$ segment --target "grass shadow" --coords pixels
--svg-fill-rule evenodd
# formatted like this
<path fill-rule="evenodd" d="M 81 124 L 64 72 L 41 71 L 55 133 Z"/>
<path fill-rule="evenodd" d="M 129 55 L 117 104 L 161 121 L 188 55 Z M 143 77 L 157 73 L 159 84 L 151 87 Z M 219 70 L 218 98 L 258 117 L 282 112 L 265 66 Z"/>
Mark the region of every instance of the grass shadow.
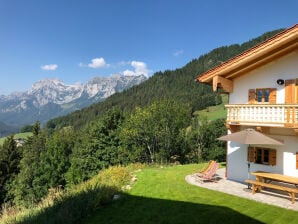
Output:
<path fill-rule="evenodd" d="M 112 187 L 95 185 L 96 186 L 91 186 L 79 192 L 71 193 L 66 193 L 60 197 L 56 198 L 54 204 L 31 213 L 26 214 L 23 216 L 18 218 L 18 220 L 12 220 L 6 223 L 32 224 L 54 224 L 58 223 L 69 224 L 82 223 L 82 220 L 95 211 L 110 203 L 114 194 L 118 191 L 117 189 Z"/>
<path fill-rule="evenodd" d="M 230 223 L 228 224 L 237 223 L 263 223 L 259 221 L 238 212 L 227 207 L 221 206 L 215 206 L 206 204 L 192 203 L 188 202 L 167 200 L 163 199 L 147 198 L 138 196 L 134 196 L 127 194 L 123 194 L 119 199 L 108 206 L 101 209 L 83 223 L 93 224 L 91 223 L 129 224 L 137 223 L 146 224 L 180 224 L 189 223 L 193 224 L 200 223 Z"/>

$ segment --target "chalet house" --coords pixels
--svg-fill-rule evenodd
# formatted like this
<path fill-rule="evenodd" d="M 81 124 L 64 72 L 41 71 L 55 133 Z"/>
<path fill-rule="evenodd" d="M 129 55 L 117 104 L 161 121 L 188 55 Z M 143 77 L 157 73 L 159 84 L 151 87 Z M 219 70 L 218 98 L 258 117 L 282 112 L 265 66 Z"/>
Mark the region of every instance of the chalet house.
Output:
<path fill-rule="evenodd" d="M 17 138 L 13 140 L 16 142 L 16 146 L 19 147 L 23 146 L 23 145 L 25 142 L 23 138 Z"/>
<path fill-rule="evenodd" d="M 278 173 L 286 175 L 298 177 L 298 24 L 280 33 L 260 44 L 218 66 L 198 76 L 196 81 L 212 85 L 214 92 L 221 88 L 221 92 L 227 93 L 230 97 L 226 106 L 227 114 L 226 124 L 229 134 L 249 128 L 252 128 L 270 137 L 282 140 L 284 144 L 280 146 L 256 145 L 254 147 L 234 142 L 227 142 L 227 170 L 226 174 L 228 179 L 243 182 L 248 176 L 248 163 L 250 163 L 250 171 L 253 172 L 259 170 Z"/>

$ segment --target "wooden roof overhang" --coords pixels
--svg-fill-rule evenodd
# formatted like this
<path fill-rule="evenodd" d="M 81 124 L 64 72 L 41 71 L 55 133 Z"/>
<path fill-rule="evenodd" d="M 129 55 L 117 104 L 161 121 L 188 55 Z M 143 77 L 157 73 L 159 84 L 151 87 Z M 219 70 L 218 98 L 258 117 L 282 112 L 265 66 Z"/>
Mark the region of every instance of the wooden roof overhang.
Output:
<path fill-rule="evenodd" d="M 233 92 L 233 79 L 246 74 L 251 71 L 281 57 L 294 51 L 298 50 L 298 23 L 296 25 L 290 28 L 285 30 L 262 43 L 242 53 L 220 65 L 200 75 L 196 79 L 196 81 L 213 85 L 213 89 L 215 92 L 218 88 L 222 88 L 224 92 Z"/>

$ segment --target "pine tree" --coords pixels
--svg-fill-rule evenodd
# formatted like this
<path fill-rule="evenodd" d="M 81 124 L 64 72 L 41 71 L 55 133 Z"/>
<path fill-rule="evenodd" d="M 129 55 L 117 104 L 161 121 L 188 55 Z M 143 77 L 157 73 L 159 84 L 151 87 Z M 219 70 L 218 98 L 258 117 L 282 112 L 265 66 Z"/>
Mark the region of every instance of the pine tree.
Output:
<path fill-rule="evenodd" d="M 13 183 L 13 187 L 10 192 L 14 197 L 14 202 L 19 206 L 23 206 L 28 207 L 39 201 L 43 196 L 47 194 L 48 189 L 49 185 L 42 175 L 42 168 L 43 166 L 42 161 L 42 156 L 45 151 L 45 146 L 46 138 L 40 131 L 36 131 L 33 136 L 29 138 L 22 148 L 23 152 L 22 158 L 20 162 L 20 171 L 15 179 Z"/>
<path fill-rule="evenodd" d="M 13 135 L 9 136 L 9 138 L 8 136 L 4 142 L 2 148 L 0 145 L 0 204 L 11 199 L 11 197 L 7 194 L 10 187 L 11 183 L 12 182 L 19 171 L 18 167 L 20 160 L 20 153 L 17 147 L 17 145 Z"/>
<path fill-rule="evenodd" d="M 74 146 L 75 138 L 75 133 L 72 127 L 66 127 L 62 129 L 55 132 L 52 136 L 48 137 L 46 144 L 46 151 L 43 153 L 41 158 L 42 162 L 42 176 L 47 182 L 50 188 L 55 188 L 59 186 L 66 186 L 65 174 L 69 168 L 70 164 L 69 157 L 72 152 Z"/>

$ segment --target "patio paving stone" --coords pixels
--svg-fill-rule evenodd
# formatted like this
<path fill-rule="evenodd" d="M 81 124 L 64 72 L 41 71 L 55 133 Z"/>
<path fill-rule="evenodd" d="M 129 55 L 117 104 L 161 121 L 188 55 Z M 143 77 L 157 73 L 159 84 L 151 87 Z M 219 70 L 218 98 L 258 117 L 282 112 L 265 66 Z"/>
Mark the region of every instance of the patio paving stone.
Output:
<path fill-rule="evenodd" d="M 272 190 L 268 191 L 264 190 L 260 193 L 252 194 L 250 189 L 248 189 L 247 184 L 233 181 L 229 180 L 225 178 L 225 168 L 217 169 L 217 182 L 213 182 L 207 181 L 204 182 L 198 181 L 194 174 L 186 175 L 185 180 L 190 184 L 209 189 L 218 191 L 237 196 L 254 200 L 259 202 L 277 206 L 298 211 L 298 205 L 297 194 L 296 197 L 296 202 L 293 204 L 291 203 L 289 195 L 285 193 L 274 193 Z"/>

